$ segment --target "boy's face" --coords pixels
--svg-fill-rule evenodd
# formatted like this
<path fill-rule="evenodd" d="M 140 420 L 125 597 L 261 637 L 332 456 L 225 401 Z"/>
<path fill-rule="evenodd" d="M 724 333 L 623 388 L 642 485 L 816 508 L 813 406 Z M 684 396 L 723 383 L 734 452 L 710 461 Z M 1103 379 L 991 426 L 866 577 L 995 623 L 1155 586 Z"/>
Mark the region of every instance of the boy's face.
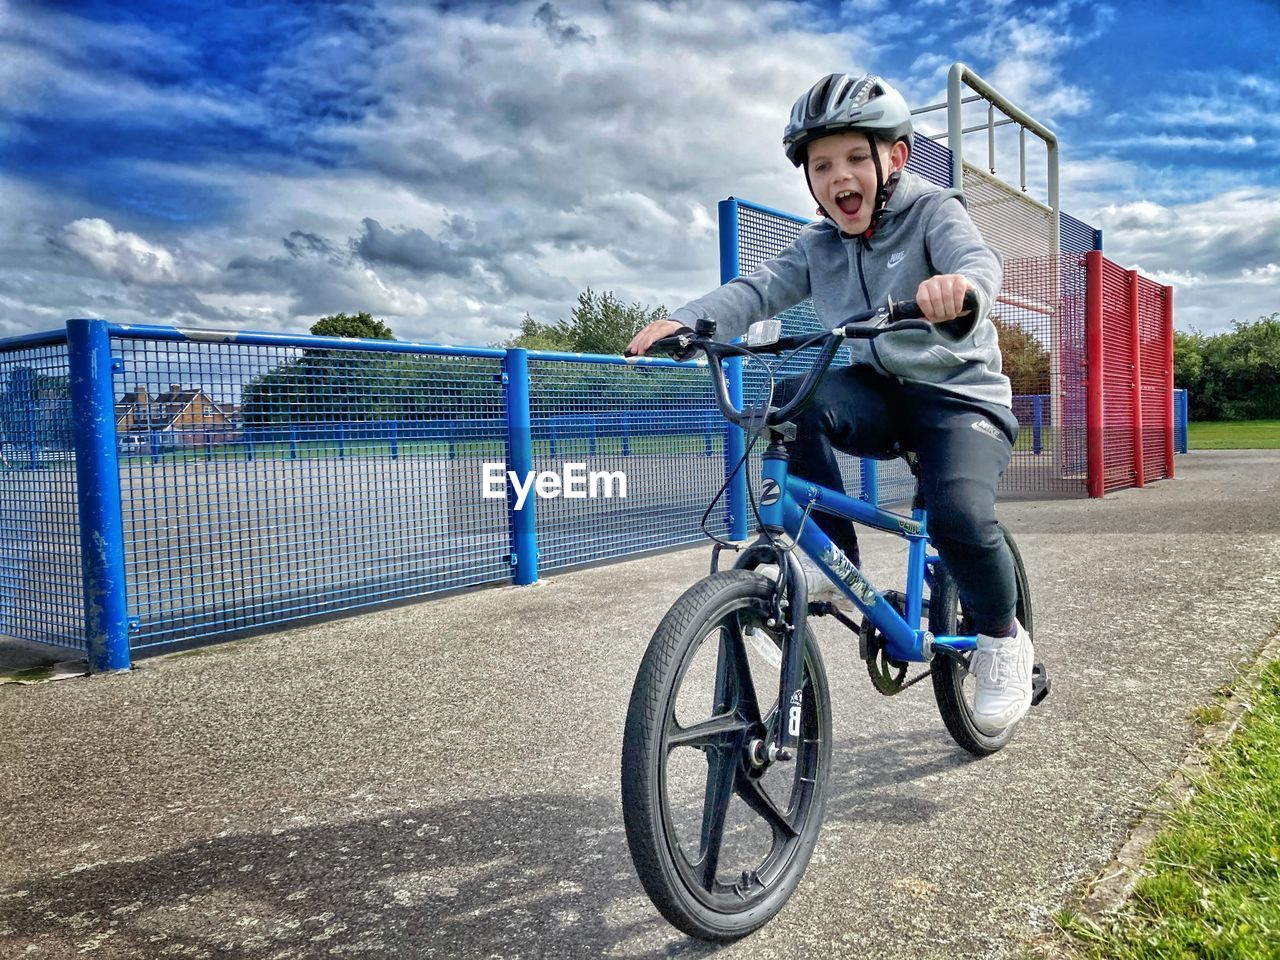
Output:
<path fill-rule="evenodd" d="M 824 210 L 843 232 L 853 234 L 863 233 L 869 227 L 875 203 L 877 180 L 868 137 L 860 132 L 849 132 L 821 138 L 809 145 L 807 155 L 809 178 L 814 195 Z M 908 152 L 906 144 L 900 141 L 890 145 L 877 141 L 875 148 L 879 153 L 882 172 L 886 182 L 891 173 L 901 170 L 906 161 Z"/>

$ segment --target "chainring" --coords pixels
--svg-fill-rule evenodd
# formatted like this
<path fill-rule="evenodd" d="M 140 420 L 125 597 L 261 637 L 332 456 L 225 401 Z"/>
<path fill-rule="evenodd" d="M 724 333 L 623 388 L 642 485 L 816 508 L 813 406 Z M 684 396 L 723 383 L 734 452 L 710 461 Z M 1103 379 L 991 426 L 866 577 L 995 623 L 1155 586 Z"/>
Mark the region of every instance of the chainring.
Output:
<path fill-rule="evenodd" d="M 866 664 L 873 687 L 882 695 L 894 696 L 908 686 L 907 675 L 910 666 L 908 662 L 892 659 L 887 655 L 884 635 L 874 625 L 864 614 L 859 630 L 859 653 Z M 905 616 L 907 598 L 901 592 L 889 590 L 884 593 L 884 597 L 901 615 Z"/>

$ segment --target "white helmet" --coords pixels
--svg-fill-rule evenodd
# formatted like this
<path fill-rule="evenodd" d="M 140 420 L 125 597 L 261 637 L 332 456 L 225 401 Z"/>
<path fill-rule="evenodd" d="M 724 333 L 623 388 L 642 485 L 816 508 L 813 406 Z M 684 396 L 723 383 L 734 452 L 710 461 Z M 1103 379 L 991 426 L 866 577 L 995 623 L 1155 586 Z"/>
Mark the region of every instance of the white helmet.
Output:
<path fill-rule="evenodd" d="M 910 152 L 914 137 L 910 111 L 903 97 L 879 76 L 868 74 L 856 80 L 845 74 L 833 73 L 823 78 L 795 102 L 784 135 L 783 142 L 787 157 L 798 167 L 804 163 L 809 143 L 821 137 L 846 132 L 862 132 L 890 142 L 905 141 Z"/>

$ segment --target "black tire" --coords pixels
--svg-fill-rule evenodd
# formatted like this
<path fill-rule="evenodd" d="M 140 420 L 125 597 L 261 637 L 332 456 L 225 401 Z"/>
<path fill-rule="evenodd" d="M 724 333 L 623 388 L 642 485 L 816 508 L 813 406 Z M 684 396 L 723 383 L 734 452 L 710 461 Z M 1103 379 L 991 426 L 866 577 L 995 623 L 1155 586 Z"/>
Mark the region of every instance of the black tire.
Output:
<path fill-rule="evenodd" d="M 983 733 L 972 721 L 973 682 L 969 680 L 968 665 L 971 655 L 947 654 L 936 655 L 932 670 L 932 679 L 935 696 L 945 726 L 958 745 L 978 756 L 987 756 L 999 750 L 1012 739 L 1016 725 L 1011 725 L 993 736 Z M 934 584 L 930 595 L 929 614 L 929 630 L 936 635 L 957 635 L 971 633 L 971 628 L 963 616 L 956 581 L 940 562 L 934 566 Z M 1033 632 L 1032 608 L 1029 584 L 1021 557 L 1012 535 L 1002 525 L 1001 530 L 1013 556 L 1017 595 L 1016 616 L 1029 633 Z"/>
<path fill-rule="evenodd" d="M 627 716 L 622 753 L 622 800 L 627 839 L 633 862 L 648 896 L 666 919 L 690 936 L 717 942 L 733 941 L 761 927 L 785 905 L 807 866 L 821 829 L 831 757 L 831 709 L 826 673 L 817 645 L 807 627 L 804 636 L 800 740 L 793 760 L 754 767 L 748 757 L 748 742 L 766 736 L 777 719 L 779 633 L 766 625 L 774 582 L 746 570 L 727 570 L 698 582 L 674 604 L 655 632 L 636 677 Z"/>

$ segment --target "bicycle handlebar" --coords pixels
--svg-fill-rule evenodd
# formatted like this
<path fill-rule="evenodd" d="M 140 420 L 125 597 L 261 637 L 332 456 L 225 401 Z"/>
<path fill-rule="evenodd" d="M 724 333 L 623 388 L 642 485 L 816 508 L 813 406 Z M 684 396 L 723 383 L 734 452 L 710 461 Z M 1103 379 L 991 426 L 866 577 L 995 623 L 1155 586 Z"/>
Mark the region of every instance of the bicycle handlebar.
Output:
<path fill-rule="evenodd" d="M 715 342 L 710 336 L 714 331 L 714 322 L 699 321 L 700 330 L 693 333 L 681 333 L 662 338 L 652 345 L 652 350 L 668 353 L 676 359 L 689 359 L 700 349 L 707 354 L 718 403 L 727 419 L 743 427 L 774 426 L 786 422 L 808 403 L 827 371 L 843 339 L 870 339 L 884 334 L 911 330 L 926 331 L 932 329 L 915 300 L 902 300 L 853 315 L 842 324 L 824 334 L 797 335 L 781 338 L 771 343 L 752 347 Z M 821 341 L 822 349 L 793 398 L 781 408 L 770 408 L 762 418 L 758 408 L 737 408 L 730 399 L 720 359 L 737 355 L 776 354 L 815 345 Z M 977 311 L 977 295 L 971 289 L 965 293 L 963 304 L 965 314 Z"/>

